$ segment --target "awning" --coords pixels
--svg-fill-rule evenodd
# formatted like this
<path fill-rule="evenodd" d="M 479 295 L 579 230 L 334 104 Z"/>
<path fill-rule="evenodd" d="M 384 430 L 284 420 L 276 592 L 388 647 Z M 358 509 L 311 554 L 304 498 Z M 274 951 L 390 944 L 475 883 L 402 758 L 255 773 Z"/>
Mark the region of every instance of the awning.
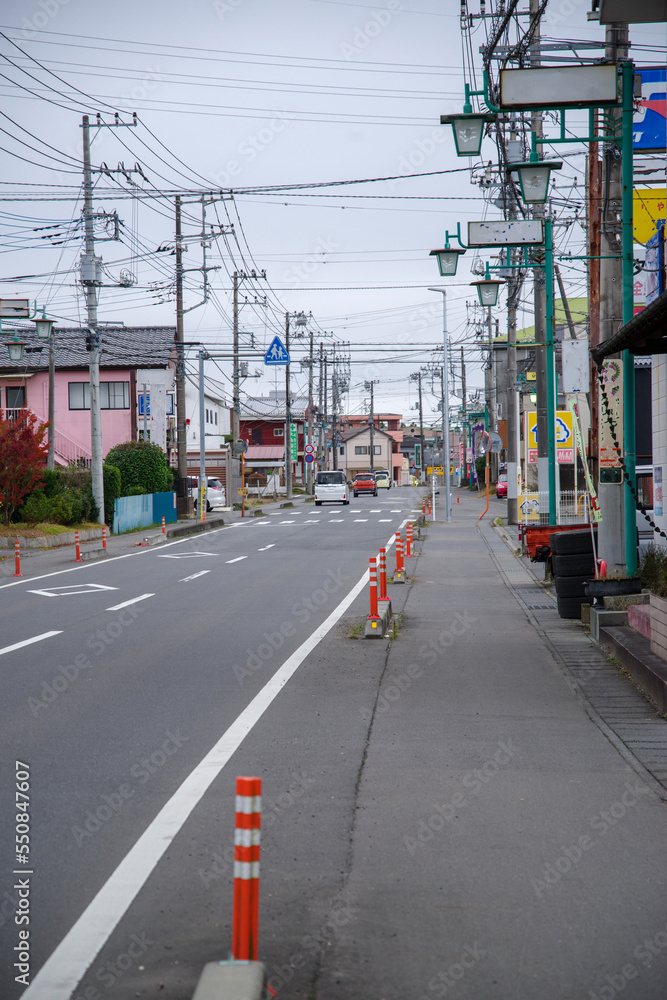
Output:
<path fill-rule="evenodd" d="M 598 367 L 607 356 L 626 350 L 636 355 L 667 354 L 667 289 L 628 322 L 611 338 L 591 351 L 592 356 Z"/>
<path fill-rule="evenodd" d="M 246 463 L 251 462 L 255 463 L 259 462 L 271 464 L 271 462 L 280 463 L 284 461 L 284 444 L 278 445 L 249 445 L 245 454 Z"/>

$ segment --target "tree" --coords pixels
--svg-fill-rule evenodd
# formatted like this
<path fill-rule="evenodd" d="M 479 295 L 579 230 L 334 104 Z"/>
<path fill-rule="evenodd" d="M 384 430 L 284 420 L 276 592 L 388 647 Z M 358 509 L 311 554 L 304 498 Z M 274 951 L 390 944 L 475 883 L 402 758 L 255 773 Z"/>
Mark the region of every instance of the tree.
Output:
<path fill-rule="evenodd" d="M 146 493 L 155 493 L 168 491 L 172 484 L 172 477 L 165 454 L 159 446 L 145 441 L 131 441 L 116 446 L 110 450 L 105 459 L 106 464 L 115 466 L 120 470 L 122 487 L 121 495 L 127 496 L 131 488 L 140 488 Z"/>
<path fill-rule="evenodd" d="M 9 420 L 0 419 L 0 499 L 4 512 L 4 525 L 8 526 L 14 512 L 34 488 L 43 484 L 48 445 L 43 441 L 48 424 L 38 422 L 34 414 L 25 409 L 17 419 Z"/>

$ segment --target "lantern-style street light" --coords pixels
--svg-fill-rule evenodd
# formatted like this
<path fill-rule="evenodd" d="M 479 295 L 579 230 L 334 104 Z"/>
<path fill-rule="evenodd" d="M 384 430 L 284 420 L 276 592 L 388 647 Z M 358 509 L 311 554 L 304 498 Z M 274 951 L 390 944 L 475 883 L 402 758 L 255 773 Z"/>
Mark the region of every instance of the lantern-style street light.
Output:
<path fill-rule="evenodd" d="M 486 267 L 485 278 L 477 281 L 471 282 L 471 286 L 476 287 L 478 294 L 480 304 L 484 307 L 493 307 L 497 304 L 500 287 L 506 283 L 503 279 L 492 279 L 490 275 L 488 261 Z"/>
<path fill-rule="evenodd" d="M 6 344 L 9 353 L 9 357 L 11 361 L 19 362 L 23 360 L 24 347 L 26 343 L 18 340 L 18 331 L 14 331 L 14 339 Z"/>
<path fill-rule="evenodd" d="M 550 179 L 552 170 L 558 170 L 562 168 L 562 161 L 539 160 L 537 153 L 531 153 L 530 159 L 524 162 L 508 164 L 507 168 L 508 172 L 517 172 L 523 201 L 529 204 L 544 203 L 547 199 Z"/>
<path fill-rule="evenodd" d="M 452 126 L 457 156 L 480 156 L 481 146 L 485 124 L 493 121 L 497 118 L 495 114 L 480 112 L 474 113 L 470 101 L 470 86 L 465 83 L 465 101 L 462 114 L 442 115 L 440 119 L 440 124 L 448 124 Z"/>
<path fill-rule="evenodd" d="M 440 275 L 444 277 L 456 275 L 456 273 L 459 256 L 465 253 L 465 249 L 454 249 L 449 247 L 449 240 L 447 236 L 445 248 L 431 251 L 429 256 L 435 256 L 439 267 Z"/>

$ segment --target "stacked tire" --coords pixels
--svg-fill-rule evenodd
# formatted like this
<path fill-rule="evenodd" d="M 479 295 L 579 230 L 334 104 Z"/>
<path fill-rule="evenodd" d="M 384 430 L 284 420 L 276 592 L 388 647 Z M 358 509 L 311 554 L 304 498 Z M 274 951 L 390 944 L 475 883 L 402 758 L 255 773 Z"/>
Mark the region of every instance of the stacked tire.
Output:
<path fill-rule="evenodd" d="M 581 604 L 588 601 L 584 589 L 586 583 L 595 578 L 595 560 L 592 537 L 590 528 L 569 531 L 555 532 L 550 535 L 550 542 L 558 611 L 561 618 L 581 619 Z"/>

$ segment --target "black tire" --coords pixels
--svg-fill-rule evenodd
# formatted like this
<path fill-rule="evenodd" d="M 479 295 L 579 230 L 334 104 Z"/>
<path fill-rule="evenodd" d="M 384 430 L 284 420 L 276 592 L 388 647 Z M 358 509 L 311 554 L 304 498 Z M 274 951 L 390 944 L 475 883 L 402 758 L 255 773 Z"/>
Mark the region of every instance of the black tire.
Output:
<path fill-rule="evenodd" d="M 354 492 L 354 497 L 356 498 L 358 497 L 358 493 L 356 492 Z"/>
<path fill-rule="evenodd" d="M 595 563 L 593 553 L 556 554 L 552 556 L 553 573 L 557 577 L 565 577 L 580 576 L 588 573 L 590 579 L 595 576 Z"/>
<path fill-rule="evenodd" d="M 350 499 L 343 501 L 343 505 L 349 505 L 350 501 L 348 500 Z"/>
<path fill-rule="evenodd" d="M 582 575 L 584 576 L 555 577 L 555 587 L 558 598 L 576 598 L 580 600 L 587 600 L 584 589 L 585 585 L 592 579 L 592 575 Z"/>
<path fill-rule="evenodd" d="M 321 506 L 322 504 L 322 502 L 320 501 L 315 501 L 315 505 L 317 506 Z"/>
<path fill-rule="evenodd" d="M 590 528 L 576 530 L 561 532 L 555 532 L 549 535 L 549 539 L 552 553 L 559 555 L 587 553 L 593 551 Z"/>
<path fill-rule="evenodd" d="M 560 618 L 577 619 L 581 620 L 581 605 L 583 602 L 575 598 L 559 598 L 557 602 L 557 607 Z"/>
<path fill-rule="evenodd" d="M 377 497 L 377 491 L 375 491 L 372 495 L 375 497 Z"/>

